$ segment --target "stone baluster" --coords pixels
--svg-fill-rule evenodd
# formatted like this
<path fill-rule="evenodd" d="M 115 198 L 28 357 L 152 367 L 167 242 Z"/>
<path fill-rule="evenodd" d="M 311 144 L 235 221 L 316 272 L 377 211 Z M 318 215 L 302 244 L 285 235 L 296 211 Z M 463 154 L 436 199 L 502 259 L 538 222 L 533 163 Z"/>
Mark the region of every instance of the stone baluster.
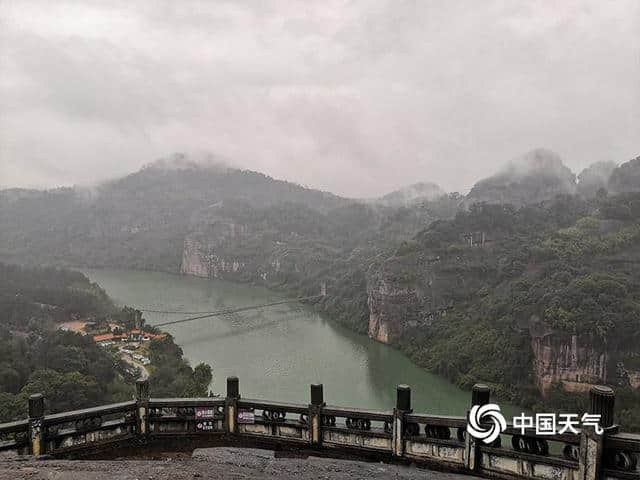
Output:
<path fill-rule="evenodd" d="M 310 444 L 319 447 L 322 443 L 322 408 L 326 405 L 323 398 L 323 384 L 311 384 L 310 388 L 311 400 L 309 407 L 308 423 Z"/>
<path fill-rule="evenodd" d="M 240 399 L 239 386 L 239 379 L 235 376 L 231 376 L 227 378 L 227 390 L 225 402 L 225 429 L 228 434 L 237 434 L 237 429 L 238 401 Z"/>
<path fill-rule="evenodd" d="M 29 435 L 32 455 L 37 457 L 45 454 L 46 447 L 44 431 L 44 396 L 39 393 L 30 396 L 28 403 L 29 425 Z"/>
<path fill-rule="evenodd" d="M 618 427 L 614 421 L 615 393 L 610 387 L 602 386 L 593 386 L 590 390 L 590 408 L 589 413 L 592 414 L 600 415 L 600 426 L 609 434 L 617 433 Z"/>
<path fill-rule="evenodd" d="M 402 384 L 397 386 L 397 396 L 396 405 L 393 412 L 392 441 L 392 453 L 394 457 L 402 457 L 404 454 L 404 442 L 403 435 L 405 426 L 404 423 L 404 416 L 412 412 L 411 405 L 411 388 L 407 385 Z"/>
<path fill-rule="evenodd" d="M 618 429 L 614 422 L 614 416 L 615 394 L 611 388 L 606 386 L 592 386 L 589 393 L 590 401 L 590 408 L 589 413 L 600 416 L 599 426 L 603 431 L 599 434 L 596 426 L 582 426 L 581 433 L 579 457 L 579 469 L 578 478 L 581 480 L 596 480 L 600 477 L 602 468 L 604 439 L 605 435 L 616 433 Z"/>
<path fill-rule="evenodd" d="M 150 434 L 149 425 L 149 403 L 150 393 L 148 380 L 136 380 L 136 405 L 137 433 L 141 440 L 147 440 Z"/>
<path fill-rule="evenodd" d="M 478 470 L 480 466 L 480 443 L 465 431 L 465 457 L 467 470 Z M 471 406 L 482 406 L 490 403 L 491 392 L 489 386 L 482 384 L 475 384 L 472 388 L 472 395 Z M 467 422 L 468 424 L 469 411 L 467 413 Z"/>

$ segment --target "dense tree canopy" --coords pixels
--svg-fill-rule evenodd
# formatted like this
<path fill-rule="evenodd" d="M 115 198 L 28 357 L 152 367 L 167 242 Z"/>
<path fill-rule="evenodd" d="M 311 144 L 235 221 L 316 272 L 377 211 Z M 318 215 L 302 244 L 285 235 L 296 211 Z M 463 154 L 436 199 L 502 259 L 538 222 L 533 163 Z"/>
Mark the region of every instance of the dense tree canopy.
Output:
<path fill-rule="evenodd" d="M 127 364 L 112 352 L 95 344 L 90 336 L 57 329 L 59 322 L 77 318 L 119 322 L 127 329 L 133 327 L 136 311 L 127 307 L 118 310 L 103 290 L 80 273 L 59 269 L 19 267 L 0 263 L 0 422 L 23 418 L 26 414 L 28 396 L 34 393 L 43 393 L 46 399 L 47 411 L 53 412 L 69 410 L 131 399 L 135 378 Z M 154 394 L 168 396 L 205 396 L 212 378 L 211 368 L 203 363 L 192 369 L 183 357 L 181 349 L 175 345 L 172 338 L 168 336 L 164 340 L 151 342 L 152 372 L 151 378 Z"/>

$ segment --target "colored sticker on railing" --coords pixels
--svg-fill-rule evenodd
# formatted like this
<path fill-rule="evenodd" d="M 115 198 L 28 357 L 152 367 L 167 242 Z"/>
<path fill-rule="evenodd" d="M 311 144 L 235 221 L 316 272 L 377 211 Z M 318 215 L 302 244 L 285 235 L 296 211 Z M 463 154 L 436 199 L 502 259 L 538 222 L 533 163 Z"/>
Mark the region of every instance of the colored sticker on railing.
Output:
<path fill-rule="evenodd" d="M 196 407 L 195 410 L 195 419 L 210 418 L 214 418 L 215 414 L 215 409 L 208 407 Z"/>
<path fill-rule="evenodd" d="M 202 421 L 196 423 L 196 429 L 199 431 L 210 431 L 214 430 L 214 422 L 212 421 Z"/>
<path fill-rule="evenodd" d="M 251 424 L 255 423 L 255 415 L 253 410 L 240 409 L 239 411 L 238 409 L 238 423 L 241 424 Z"/>

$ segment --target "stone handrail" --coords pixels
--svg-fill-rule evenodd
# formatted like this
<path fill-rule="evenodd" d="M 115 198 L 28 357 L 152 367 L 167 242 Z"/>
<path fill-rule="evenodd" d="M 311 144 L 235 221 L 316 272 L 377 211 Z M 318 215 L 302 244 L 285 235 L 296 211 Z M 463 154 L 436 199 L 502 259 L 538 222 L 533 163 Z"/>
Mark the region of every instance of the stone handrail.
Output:
<path fill-rule="evenodd" d="M 492 478 L 539 480 L 640 480 L 640 435 L 618 433 L 613 421 L 613 391 L 604 387 L 594 387 L 591 392 L 591 413 L 600 415 L 604 434 L 598 436 L 592 427 L 584 427 L 580 432 L 549 435 L 536 434 L 535 429 L 522 430 L 509 425 L 495 441 L 488 445 L 467 434 L 468 416 L 449 416 L 414 413 L 411 407 L 411 389 L 404 385 L 398 386 L 396 406 L 393 410 L 385 411 L 329 406 L 324 403 L 322 384 L 311 385 L 311 401 L 308 405 L 241 398 L 237 377 L 228 377 L 226 398 L 150 398 L 147 380 L 138 382 L 134 401 L 44 416 L 44 397 L 34 394 L 29 400 L 29 419 L 0 425 L 0 452 L 52 456 L 89 455 L 107 447 L 155 445 L 159 442 L 191 440 L 213 445 L 239 445 L 307 450 L 321 450 L 330 455 L 346 455 L 386 461 L 405 461 Z M 485 385 L 475 385 L 472 392 L 471 406 L 482 406 L 490 402 L 490 391 Z"/>
<path fill-rule="evenodd" d="M 0 440 L 0 452 L 16 452 L 20 454 L 29 453 L 30 443 L 28 439 L 29 431 L 29 420 L 22 420 L 3 424 L 0 424 Z"/>

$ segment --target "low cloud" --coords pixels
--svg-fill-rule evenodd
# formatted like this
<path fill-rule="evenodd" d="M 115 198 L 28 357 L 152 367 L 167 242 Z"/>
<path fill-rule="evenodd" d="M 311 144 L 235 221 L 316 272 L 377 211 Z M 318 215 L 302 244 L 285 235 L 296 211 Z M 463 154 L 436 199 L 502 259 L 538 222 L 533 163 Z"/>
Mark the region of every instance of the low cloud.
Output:
<path fill-rule="evenodd" d="M 287 1 L 251 2 L 157 1 L 125 2 L 0 0 L 0 185 L 50 185 L 88 183 L 127 173 L 171 152 L 206 152 L 240 166 L 349 196 L 375 196 L 416 181 L 434 181 L 448 190 L 467 190 L 477 178 L 491 174 L 507 161 L 537 146 L 557 151 L 574 171 L 596 161 L 624 161 L 638 154 L 637 127 L 640 123 L 640 4 L 632 0 L 547 2 L 455 1 L 448 2 L 379 0 L 307 2 Z"/>

